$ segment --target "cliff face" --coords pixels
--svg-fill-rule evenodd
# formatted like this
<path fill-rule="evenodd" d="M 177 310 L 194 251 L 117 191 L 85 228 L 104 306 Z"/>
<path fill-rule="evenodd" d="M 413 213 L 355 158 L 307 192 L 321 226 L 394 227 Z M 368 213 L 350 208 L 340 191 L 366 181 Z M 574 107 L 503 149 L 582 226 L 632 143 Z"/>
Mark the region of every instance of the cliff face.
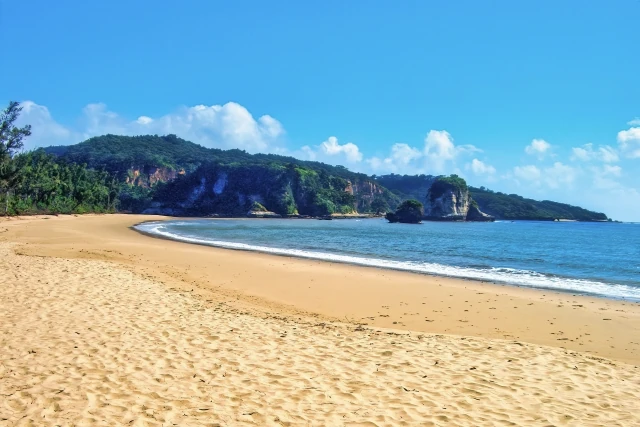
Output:
<path fill-rule="evenodd" d="M 125 183 L 130 185 L 143 187 L 146 188 L 150 188 L 159 182 L 167 182 L 172 181 L 180 175 L 186 174 L 184 170 L 178 170 L 180 171 L 165 167 L 143 166 L 145 167 L 133 167 L 126 172 Z"/>
<path fill-rule="evenodd" d="M 338 177 L 320 174 L 312 171 L 289 167 L 275 167 L 270 165 L 227 166 L 212 164 L 202 166 L 193 172 L 170 182 L 165 186 L 159 187 L 146 212 L 151 213 L 172 211 L 177 215 L 269 216 L 279 215 L 284 216 L 298 215 L 323 216 L 334 214 L 355 214 L 357 206 L 381 191 L 376 188 L 353 184 L 349 181 Z M 260 213 L 251 208 L 257 204 L 264 207 L 269 214 Z"/>
<path fill-rule="evenodd" d="M 469 208 L 469 197 L 468 192 L 452 190 L 448 190 L 441 194 L 436 196 L 430 190 L 427 196 L 425 204 L 425 218 L 432 220 L 459 221 L 465 221 Z"/>
<path fill-rule="evenodd" d="M 354 208 L 356 211 L 363 212 L 371 211 L 371 206 L 376 197 L 384 197 L 384 188 L 368 180 L 362 180 L 353 182 L 349 181 L 345 191 L 356 197 L 356 202 Z"/>
<path fill-rule="evenodd" d="M 468 188 L 464 180 L 454 175 L 450 177 L 442 177 L 435 180 L 428 191 L 424 205 L 425 209 L 425 219 L 437 221 L 493 221 L 494 218 L 481 212 L 477 204 L 471 199 Z"/>

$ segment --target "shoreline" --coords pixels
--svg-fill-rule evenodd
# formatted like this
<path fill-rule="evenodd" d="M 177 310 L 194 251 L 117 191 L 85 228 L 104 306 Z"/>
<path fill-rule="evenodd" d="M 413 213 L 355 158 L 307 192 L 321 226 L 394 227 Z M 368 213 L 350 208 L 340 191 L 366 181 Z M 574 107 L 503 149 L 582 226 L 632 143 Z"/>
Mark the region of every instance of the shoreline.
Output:
<path fill-rule="evenodd" d="M 0 425 L 422 425 L 628 425 L 640 424 L 637 403 L 640 399 L 640 307 L 634 304 L 408 273 L 203 246 L 144 236 L 128 227 L 147 218 L 111 215 L 0 221 L 0 376 Z"/>
<path fill-rule="evenodd" d="M 548 287 L 515 283 L 505 280 L 441 273 L 430 271 L 421 271 L 401 266 L 395 267 L 391 265 L 379 265 L 369 261 L 392 262 L 402 263 L 404 261 L 386 260 L 378 258 L 366 258 L 358 256 L 346 256 L 339 254 L 299 250 L 294 251 L 307 252 L 308 254 L 297 254 L 290 249 L 262 246 L 257 246 L 229 241 L 219 241 L 223 244 L 214 244 L 192 238 L 179 236 L 173 237 L 140 229 L 138 226 L 150 223 L 159 223 L 169 221 L 184 221 L 183 217 L 172 217 L 167 219 L 155 220 L 151 219 L 132 225 L 130 229 L 143 235 L 149 237 L 212 248 L 253 253 L 257 253 L 288 258 L 342 264 L 365 268 L 370 268 L 415 274 L 435 278 L 442 278 L 467 281 L 484 284 L 488 283 L 493 285 L 535 290 L 549 292 L 558 292 L 573 296 L 580 296 L 640 304 L 640 298 L 608 295 L 602 293 L 568 289 L 549 286 Z M 259 218 L 190 218 L 191 221 L 208 220 L 214 221 L 219 220 L 236 220 L 240 219 L 255 220 Z M 317 254 L 322 254 L 353 258 L 358 260 L 340 259 L 315 256 Z M 551 275 L 561 280 L 590 280 L 584 279 L 556 276 Z M 608 286 L 619 286 L 616 284 L 611 284 L 603 282 L 591 282 Z M 442 265 L 443 268 L 463 268 L 456 266 Z M 548 275 L 544 273 L 537 273 L 546 276 Z"/>
<path fill-rule="evenodd" d="M 174 287 L 191 291 L 200 298 L 222 300 L 239 306 L 324 319 L 398 330 L 516 340 L 591 353 L 595 355 L 640 364 L 640 343 L 632 338 L 640 335 L 640 304 L 617 300 L 521 287 L 377 268 L 246 251 L 236 251 L 160 238 L 153 239 L 129 228 L 142 222 L 171 219 L 163 216 L 110 215 L 0 221 L 0 227 L 8 230 L 0 235 L 0 240 L 14 241 L 18 254 L 75 259 L 93 259 L 110 261 Z"/>

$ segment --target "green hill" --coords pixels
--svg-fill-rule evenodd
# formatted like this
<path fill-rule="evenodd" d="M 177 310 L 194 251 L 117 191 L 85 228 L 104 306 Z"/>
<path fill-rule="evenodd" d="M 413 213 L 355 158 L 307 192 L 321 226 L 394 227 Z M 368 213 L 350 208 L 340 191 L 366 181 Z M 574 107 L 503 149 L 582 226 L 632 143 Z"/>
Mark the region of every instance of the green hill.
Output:
<path fill-rule="evenodd" d="M 607 216 L 603 213 L 590 211 L 583 208 L 561 203 L 549 201 L 539 201 L 525 198 L 515 194 L 506 194 L 483 188 L 477 188 L 469 186 L 469 192 L 471 197 L 478 205 L 481 211 L 498 219 L 521 220 L 536 220 L 551 221 L 555 219 L 563 219 L 583 221 L 608 221 Z M 376 181 L 404 200 L 409 199 L 424 200 L 430 187 L 436 180 L 437 176 L 427 175 L 403 175 L 392 174 L 376 177 Z"/>
<path fill-rule="evenodd" d="M 228 215 L 240 215 L 249 210 L 254 202 L 262 203 L 268 210 L 284 215 L 325 215 L 334 213 L 371 212 L 383 213 L 396 208 L 402 201 L 410 199 L 424 200 L 429 190 L 438 177 L 431 175 L 394 175 L 374 176 L 353 172 L 343 167 L 271 154 L 250 154 L 239 149 L 226 150 L 206 148 L 173 135 L 159 136 L 155 135 L 135 136 L 103 135 L 72 146 L 50 147 L 45 150 L 69 163 L 85 164 L 92 169 L 103 170 L 116 177 L 123 185 L 119 197 L 119 209 L 137 212 L 153 210 L 191 215 L 223 214 Z M 607 221 L 607 215 L 570 205 L 548 201 L 536 201 L 512 194 L 508 195 L 482 188 L 469 187 L 470 194 L 482 211 L 499 219 L 540 220 L 567 219 L 585 221 Z"/>
<path fill-rule="evenodd" d="M 284 215 L 320 215 L 377 212 L 383 212 L 398 205 L 400 200 L 396 195 L 381 187 L 369 175 L 353 172 L 341 166 L 333 166 L 318 162 L 304 161 L 291 157 L 269 154 L 252 154 L 236 149 L 229 150 L 209 149 L 172 135 L 162 136 L 149 135 L 136 137 L 105 135 L 71 146 L 45 148 L 47 152 L 59 156 L 69 162 L 84 164 L 91 168 L 104 170 L 116 176 L 125 183 L 120 196 L 120 209 L 137 212 L 152 208 L 192 215 L 220 214 L 239 215 L 246 212 L 254 201 L 264 204 L 268 210 Z M 221 192 L 206 191 L 194 196 L 195 190 L 205 183 L 209 184 L 208 190 L 224 176 L 225 186 Z"/>

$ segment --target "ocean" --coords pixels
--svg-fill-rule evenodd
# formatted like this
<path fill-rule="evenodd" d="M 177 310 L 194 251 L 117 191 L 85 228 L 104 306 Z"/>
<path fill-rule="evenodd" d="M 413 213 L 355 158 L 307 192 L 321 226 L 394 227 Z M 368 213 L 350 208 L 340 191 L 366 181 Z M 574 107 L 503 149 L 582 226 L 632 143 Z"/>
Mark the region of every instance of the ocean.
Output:
<path fill-rule="evenodd" d="M 475 223 L 427 222 L 418 225 L 404 224 L 390 224 L 384 219 L 341 220 L 253 219 L 190 219 L 142 223 L 136 226 L 139 231 L 180 241 L 225 248 L 263 252 L 281 255 L 347 263 L 428 274 L 470 279 L 640 302 L 640 224 L 518 221 L 498 221 L 491 223 Z"/>

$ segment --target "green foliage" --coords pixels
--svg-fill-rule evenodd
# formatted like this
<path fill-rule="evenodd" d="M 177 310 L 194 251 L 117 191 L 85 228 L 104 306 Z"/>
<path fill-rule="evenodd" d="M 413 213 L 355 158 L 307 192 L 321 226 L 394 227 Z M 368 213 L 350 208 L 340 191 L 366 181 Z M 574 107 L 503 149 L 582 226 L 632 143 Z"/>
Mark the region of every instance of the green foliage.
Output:
<path fill-rule="evenodd" d="M 119 184 L 107 172 L 88 169 L 82 165 L 72 164 L 47 154 L 42 149 L 15 156 L 13 160 L 20 175 L 19 183 L 14 187 L 10 195 L 4 194 L 0 196 L 0 201 L 4 202 L 7 207 L 7 214 L 34 214 L 38 213 L 63 214 L 96 212 L 101 213 L 114 211 L 116 207 Z"/>
<path fill-rule="evenodd" d="M 250 211 L 257 212 L 266 212 L 268 211 L 263 205 L 256 201 L 254 201 L 250 209 Z"/>
<path fill-rule="evenodd" d="M 483 187 L 478 188 L 468 187 L 472 199 L 481 211 L 500 219 L 527 220 L 552 220 L 558 218 L 585 221 L 603 221 L 608 219 L 604 213 L 593 212 L 579 207 L 548 201 L 536 201 L 513 194 L 509 195 L 489 190 Z M 440 181 L 441 191 L 447 188 L 456 189 L 454 188 L 465 189 L 460 177 L 435 177 L 428 175 L 409 176 L 392 174 L 383 176 L 375 177 L 376 181 L 404 199 L 414 198 L 420 200 L 424 200 L 433 182 Z M 431 193 L 437 195 L 437 191 Z"/>
<path fill-rule="evenodd" d="M 31 126 L 28 125 L 22 128 L 17 128 L 14 124 L 22 110 L 18 102 L 10 101 L 6 109 L 0 115 L 0 194 L 3 194 L 4 200 L 4 214 L 9 215 L 10 194 L 20 183 L 22 177 L 13 157 L 23 146 L 23 139 L 31 134 Z"/>
<path fill-rule="evenodd" d="M 388 189 L 402 200 L 413 199 L 424 199 L 436 177 L 431 175 L 404 175 L 391 174 L 374 177 L 377 183 Z"/>
<path fill-rule="evenodd" d="M 398 208 L 395 213 L 389 212 L 386 216 L 387 220 L 392 223 L 396 222 L 405 223 L 420 223 L 424 215 L 424 209 L 422 203 L 413 199 L 402 202 Z"/>
<path fill-rule="evenodd" d="M 445 176 L 441 176 L 436 179 L 430 187 L 429 196 L 432 201 L 436 200 L 448 191 L 452 191 L 456 193 L 464 193 L 468 191 L 468 188 L 465 180 L 454 174 L 447 177 Z"/>
<path fill-rule="evenodd" d="M 92 168 L 101 168 L 117 176 L 122 180 L 134 181 L 133 170 L 139 171 L 140 175 L 135 182 L 145 185 L 149 181 L 143 176 L 159 166 L 178 171 L 185 170 L 185 176 L 177 178 L 168 190 L 160 191 L 153 188 L 152 197 L 124 190 L 122 204 L 137 212 L 151 205 L 152 200 L 182 209 L 180 197 L 188 197 L 189 186 L 198 185 L 201 178 L 214 179 L 214 170 L 224 170 L 233 175 L 232 188 L 241 194 L 261 194 L 267 204 L 273 211 L 285 215 L 327 215 L 332 213 L 371 212 L 371 197 L 345 192 L 350 183 L 358 186 L 375 185 L 367 175 L 352 172 L 341 166 L 332 166 L 317 162 L 304 161 L 289 157 L 270 154 L 249 154 L 240 150 L 209 149 L 171 135 L 165 136 L 150 135 L 133 137 L 110 135 L 105 135 L 68 147 L 50 147 L 45 150 L 72 162 L 85 163 Z M 230 194 L 231 188 L 213 198 L 208 190 L 186 209 L 195 214 L 210 213 L 237 214 L 250 208 L 235 195 Z M 390 205 L 396 206 L 400 201 L 385 188 L 380 196 Z M 194 179 L 184 179 L 192 174 Z"/>
<path fill-rule="evenodd" d="M 122 185 L 118 198 L 119 198 L 118 210 L 126 212 L 140 212 L 151 203 L 153 196 L 154 190 L 143 186 L 127 185 Z"/>
<path fill-rule="evenodd" d="M 371 208 L 374 213 L 379 214 L 380 214 L 389 210 L 390 209 L 389 204 L 384 198 L 380 197 L 376 197 L 371 204 Z"/>
<path fill-rule="evenodd" d="M 251 195 L 259 195 L 269 209 L 282 215 L 328 215 L 333 213 L 372 212 L 380 213 L 396 207 L 403 200 L 411 199 L 424 200 L 431 187 L 431 197 L 436 198 L 449 189 L 463 191 L 467 189 L 467 183 L 459 176 L 437 177 L 429 175 L 389 175 L 374 177 L 352 172 L 342 166 L 334 166 L 272 154 L 250 154 L 240 150 L 209 149 L 171 135 L 164 136 L 150 135 L 133 137 L 105 135 L 68 147 L 48 147 L 47 151 L 70 163 L 85 164 L 91 169 L 104 170 L 123 182 L 128 178 L 131 183 L 134 169 L 139 174 L 135 181 L 136 186 L 122 185 L 119 197 L 119 210 L 139 212 L 153 205 L 173 208 L 186 214 L 199 215 L 215 213 L 230 215 L 244 215 L 251 207 Z M 517 219 L 545 219 L 562 218 L 582 220 L 606 220 L 606 215 L 563 204 L 546 201 L 538 202 L 513 195 L 494 193 L 489 190 L 470 188 L 471 194 L 481 210 L 498 218 Z M 158 168 L 186 172 L 169 183 L 153 185 L 149 177 Z M 227 184 L 223 192 L 217 194 L 211 189 L 221 174 L 227 174 Z"/>
<path fill-rule="evenodd" d="M 470 187 L 470 192 L 471 196 L 477 203 L 482 211 L 499 219 L 540 220 L 568 219 L 582 221 L 606 221 L 607 217 L 604 213 L 600 213 L 591 211 L 578 207 L 550 201 L 537 201 L 529 199 L 513 194 L 508 195 L 500 192 L 495 192 L 485 189 Z"/>

